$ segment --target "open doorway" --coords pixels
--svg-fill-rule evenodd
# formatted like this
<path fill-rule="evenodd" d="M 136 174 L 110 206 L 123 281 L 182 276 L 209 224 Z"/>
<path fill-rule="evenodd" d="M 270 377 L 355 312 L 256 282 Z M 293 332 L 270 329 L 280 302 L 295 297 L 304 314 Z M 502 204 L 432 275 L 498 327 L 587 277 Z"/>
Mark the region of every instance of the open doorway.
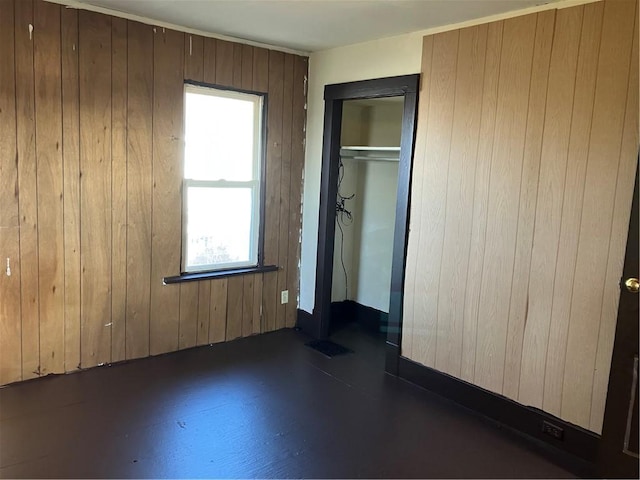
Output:
<path fill-rule="evenodd" d="M 401 335 L 402 301 L 407 241 L 411 167 L 415 137 L 415 128 L 419 74 L 402 76 L 325 86 L 325 111 L 318 240 L 314 310 L 310 317 L 300 319 L 299 324 L 302 330 L 319 339 L 329 338 L 331 323 L 331 309 L 334 271 L 337 205 L 341 158 L 343 109 L 346 102 L 353 100 L 387 99 L 391 97 L 401 97 L 402 115 L 394 208 L 393 243 L 391 258 L 391 276 L 388 299 L 388 314 L 386 324 L 385 367 L 388 372 L 397 374 Z"/>
<path fill-rule="evenodd" d="M 334 245 L 330 324 L 329 331 L 331 335 L 344 328 L 366 332 L 373 339 L 386 340 L 390 301 L 392 260 L 404 100 L 402 96 L 369 99 L 347 100 L 343 102 L 336 211 L 336 227 Z"/>

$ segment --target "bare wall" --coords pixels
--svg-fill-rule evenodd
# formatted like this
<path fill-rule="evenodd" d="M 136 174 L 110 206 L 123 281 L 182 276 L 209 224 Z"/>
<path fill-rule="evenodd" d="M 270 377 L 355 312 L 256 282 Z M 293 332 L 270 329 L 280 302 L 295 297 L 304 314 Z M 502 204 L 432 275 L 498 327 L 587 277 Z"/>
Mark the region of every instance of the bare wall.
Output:
<path fill-rule="evenodd" d="M 608 0 L 587 5 L 540 13 L 425 37 L 424 42 L 417 140 L 413 171 L 412 206 L 405 292 L 402 355 L 515 400 L 543 410 L 595 432 L 601 431 L 616 321 L 619 288 L 638 151 L 638 19 L 637 0 Z"/>
<path fill-rule="evenodd" d="M 281 306 L 279 291 L 288 289 L 294 299 L 298 288 L 299 246 L 307 58 L 173 31 L 91 12 L 74 10 L 36 0 L 0 0 L 0 257 L 4 266 L 8 258 L 12 275 L 0 274 L 0 384 L 232 339 L 295 325 L 296 302 Z M 187 79 L 268 93 L 266 182 L 265 261 L 282 267 L 278 272 L 167 286 L 162 285 L 162 277 L 179 273 L 181 244 L 183 81 Z"/>

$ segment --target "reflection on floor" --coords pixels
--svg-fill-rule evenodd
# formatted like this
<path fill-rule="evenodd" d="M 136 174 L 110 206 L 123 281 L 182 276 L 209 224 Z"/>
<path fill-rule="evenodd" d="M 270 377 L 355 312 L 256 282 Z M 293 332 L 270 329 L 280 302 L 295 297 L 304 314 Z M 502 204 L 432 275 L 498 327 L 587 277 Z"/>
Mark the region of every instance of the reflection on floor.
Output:
<path fill-rule="evenodd" d="M 68 375 L 46 378 L 0 389 L 0 477 L 83 477 L 138 478 L 145 477 L 380 478 L 569 478 L 573 476 L 531 449 L 526 443 L 489 422 L 422 389 L 383 373 L 385 341 L 362 333 L 355 324 L 336 331 L 331 338 L 355 352 L 330 359 L 303 345 L 310 337 L 289 330 Z"/>

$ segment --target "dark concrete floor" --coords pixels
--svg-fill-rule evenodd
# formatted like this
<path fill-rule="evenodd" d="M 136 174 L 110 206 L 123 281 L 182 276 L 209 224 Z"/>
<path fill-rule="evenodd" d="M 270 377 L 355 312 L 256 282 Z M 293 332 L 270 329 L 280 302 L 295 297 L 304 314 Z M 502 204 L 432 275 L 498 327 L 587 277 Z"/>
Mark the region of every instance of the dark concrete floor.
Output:
<path fill-rule="evenodd" d="M 241 478 L 383 478 L 573 478 L 569 472 L 554 464 L 522 440 L 474 414 L 420 388 L 383 373 L 384 352 L 382 340 L 360 333 L 356 327 L 345 327 L 333 337 L 356 352 L 329 359 L 303 345 L 309 338 L 289 330 L 68 375 L 44 378 L 0 389 L 0 478 L 48 477 L 171 478 L 214 477 Z"/>

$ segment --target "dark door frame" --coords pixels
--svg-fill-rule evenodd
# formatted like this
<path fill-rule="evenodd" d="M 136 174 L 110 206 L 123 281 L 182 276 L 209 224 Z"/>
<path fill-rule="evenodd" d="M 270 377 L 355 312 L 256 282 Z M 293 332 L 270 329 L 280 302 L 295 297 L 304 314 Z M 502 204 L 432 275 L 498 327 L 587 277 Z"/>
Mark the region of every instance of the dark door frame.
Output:
<path fill-rule="evenodd" d="M 324 100 L 325 104 L 323 145 L 315 292 L 314 313 L 299 325 L 302 329 L 316 338 L 327 338 L 329 331 L 335 231 L 337 185 L 338 181 L 343 102 L 349 100 L 404 96 L 404 105 L 401 135 L 398 180 L 391 277 L 391 289 L 387 343 L 387 371 L 396 374 L 400 347 L 402 320 L 402 304 L 409 219 L 411 176 L 420 74 L 408 75 L 330 85 L 325 86 Z"/>

